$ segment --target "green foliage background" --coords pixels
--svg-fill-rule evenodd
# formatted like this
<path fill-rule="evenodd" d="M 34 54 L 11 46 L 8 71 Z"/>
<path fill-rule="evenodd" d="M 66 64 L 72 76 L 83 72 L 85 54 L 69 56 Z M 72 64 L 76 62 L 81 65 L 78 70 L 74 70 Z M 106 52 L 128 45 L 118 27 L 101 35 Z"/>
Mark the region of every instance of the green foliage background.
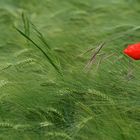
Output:
<path fill-rule="evenodd" d="M 0 92 L 0 140 L 139 140 L 140 134 L 140 62 L 131 60 L 122 53 L 123 49 L 129 44 L 140 41 L 140 0 L 46 0 L 0 0 Z M 99 43 L 106 41 L 106 44 L 96 57 L 96 59 L 91 67 L 84 69 L 89 60 L 93 56 L 93 51 L 84 52 L 92 48 L 96 49 Z M 16 30 L 20 30 L 23 34 L 20 33 Z M 36 47 L 31 40 L 37 45 Z M 41 52 L 39 48 L 44 51 Z"/>

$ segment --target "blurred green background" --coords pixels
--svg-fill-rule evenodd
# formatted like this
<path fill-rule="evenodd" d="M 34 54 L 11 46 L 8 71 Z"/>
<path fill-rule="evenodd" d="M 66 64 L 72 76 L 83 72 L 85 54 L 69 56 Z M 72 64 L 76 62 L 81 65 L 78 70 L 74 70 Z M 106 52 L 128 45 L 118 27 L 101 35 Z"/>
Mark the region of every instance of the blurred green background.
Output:
<path fill-rule="evenodd" d="M 140 62 L 132 60 L 123 54 L 123 50 L 128 44 L 140 42 L 140 0 L 46 0 L 0 0 L 0 140 L 139 140 L 140 132 Z M 105 41 L 105 45 L 101 50 L 94 60 L 92 64 L 88 63 L 90 59 L 96 51 L 98 46 Z M 17 32 L 19 29 L 22 33 Z"/>

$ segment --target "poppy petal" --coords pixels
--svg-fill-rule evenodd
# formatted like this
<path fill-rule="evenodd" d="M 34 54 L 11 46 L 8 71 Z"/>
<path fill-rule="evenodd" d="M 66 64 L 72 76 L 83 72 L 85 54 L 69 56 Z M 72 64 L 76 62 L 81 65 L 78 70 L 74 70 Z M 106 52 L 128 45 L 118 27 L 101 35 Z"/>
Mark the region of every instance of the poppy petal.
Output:
<path fill-rule="evenodd" d="M 130 57 L 136 60 L 140 60 L 140 43 L 136 43 L 136 44 L 129 45 L 125 50 L 124 48 L 124 53 Z"/>

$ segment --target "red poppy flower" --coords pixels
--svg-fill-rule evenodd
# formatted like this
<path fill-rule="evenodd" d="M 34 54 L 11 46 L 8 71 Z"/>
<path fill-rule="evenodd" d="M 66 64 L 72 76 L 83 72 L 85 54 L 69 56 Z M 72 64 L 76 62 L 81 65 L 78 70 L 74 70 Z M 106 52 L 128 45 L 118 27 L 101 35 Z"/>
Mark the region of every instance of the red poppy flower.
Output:
<path fill-rule="evenodd" d="M 125 50 L 124 48 L 124 53 L 130 57 L 136 60 L 140 60 L 140 43 L 135 43 L 137 44 L 128 45 L 128 46 Z"/>

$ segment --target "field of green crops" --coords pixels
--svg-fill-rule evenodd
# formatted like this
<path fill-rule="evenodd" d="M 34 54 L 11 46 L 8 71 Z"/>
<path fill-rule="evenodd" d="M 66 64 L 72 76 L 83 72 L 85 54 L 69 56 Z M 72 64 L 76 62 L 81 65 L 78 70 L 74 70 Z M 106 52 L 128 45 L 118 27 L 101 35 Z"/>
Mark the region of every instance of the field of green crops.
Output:
<path fill-rule="evenodd" d="M 130 44 L 140 42 L 140 0 L 39 0 L 0 0 L 0 140 L 140 140 L 140 61 L 135 61 L 123 54 L 123 50 Z"/>

